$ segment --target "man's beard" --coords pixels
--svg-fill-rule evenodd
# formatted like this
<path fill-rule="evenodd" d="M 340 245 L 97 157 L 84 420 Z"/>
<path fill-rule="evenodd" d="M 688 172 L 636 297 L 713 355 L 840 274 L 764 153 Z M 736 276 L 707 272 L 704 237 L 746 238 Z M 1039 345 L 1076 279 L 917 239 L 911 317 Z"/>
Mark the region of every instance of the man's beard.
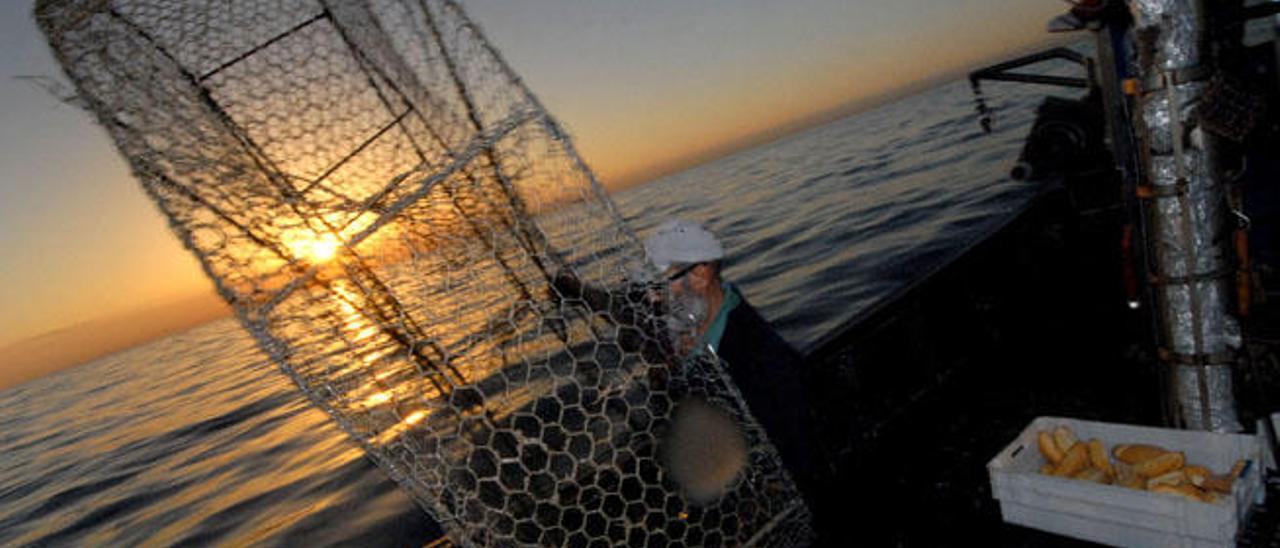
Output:
<path fill-rule="evenodd" d="M 698 331 L 706 321 L 710 313 L 708 300 L 702 295 L 689 291 L 676 296 L 673 300 L 670 312 L 670 325 L 672 340 L 676 342 L 677 348 L 682 354 L 688 354 L 699 335 Z"/>

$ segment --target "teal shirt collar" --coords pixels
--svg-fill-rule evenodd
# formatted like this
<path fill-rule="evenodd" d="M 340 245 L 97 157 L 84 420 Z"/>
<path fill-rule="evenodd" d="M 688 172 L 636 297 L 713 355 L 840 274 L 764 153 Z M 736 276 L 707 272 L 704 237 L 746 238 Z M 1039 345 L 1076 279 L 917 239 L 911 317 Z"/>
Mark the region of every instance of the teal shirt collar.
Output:
<path fill-rule="evenodd" d="M 736 287 L 726 281 L 722 281 L 722 290 L 724 297 L 716 316 L 712 324 L 699 340 L 698 351 L 709 347 L 713 353 L 717 353 L 726 328 L 730 312 L 740 304 L 741 298 Z"/>

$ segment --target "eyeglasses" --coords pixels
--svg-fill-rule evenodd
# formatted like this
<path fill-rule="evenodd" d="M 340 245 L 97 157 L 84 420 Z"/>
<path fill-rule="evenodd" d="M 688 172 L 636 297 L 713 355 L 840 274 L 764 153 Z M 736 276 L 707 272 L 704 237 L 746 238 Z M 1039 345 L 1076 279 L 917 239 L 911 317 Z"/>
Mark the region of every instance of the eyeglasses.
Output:
<path fill-rule="evenodd" d="M 676 271 L 670 275 L 666 277 L 668 282 L 674 282 L 687 274 L 701 263 L 692 263 Z"/>

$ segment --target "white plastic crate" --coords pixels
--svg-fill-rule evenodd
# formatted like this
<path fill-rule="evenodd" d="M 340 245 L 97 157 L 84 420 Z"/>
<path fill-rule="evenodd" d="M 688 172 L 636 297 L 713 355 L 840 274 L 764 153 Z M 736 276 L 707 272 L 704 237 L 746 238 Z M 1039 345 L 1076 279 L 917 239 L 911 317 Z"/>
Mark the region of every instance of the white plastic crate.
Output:
<path fill-rule="evenodd" d="M 1118 546 L 1170 548 L 1234 547 L 1237 528 L 1251 504 L 1265 496 L 1259 467 L 1265 461 L 1263 445 L 1256 436 L 1165 429 L 1052 417 L 1039 417 L 988 463 L 993 496 L 1000 502 L 1003 521 L 1067 536 Z M 1210 504 L 1168 495 L 1045 475 L 1038 472 L 1045 461 L 1038 448 L 1037 435 L 1040 430 L 1050 430 L 1060 425 L 1071 428 L 1081 440 L 1100 439 L 1109 451 L 1117 444 L 1132 443 L 1154 444 L 1174 451 L 1184 451 L 1188 463 L 1203 465 L 1220 474 L 1229 470 L 1238 458 L 1252 462 L 1234 485 L 1232 495 Z"/>

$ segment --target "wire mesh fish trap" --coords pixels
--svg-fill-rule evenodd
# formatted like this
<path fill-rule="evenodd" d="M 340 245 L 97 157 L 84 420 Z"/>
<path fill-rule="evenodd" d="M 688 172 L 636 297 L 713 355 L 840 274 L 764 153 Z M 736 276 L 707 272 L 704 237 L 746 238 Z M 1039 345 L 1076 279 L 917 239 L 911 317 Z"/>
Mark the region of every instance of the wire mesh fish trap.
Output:
<path fill-rule="evenodd" d="M 776 453 L 718 363 L 679 359 L 664 340 L 665 313 L 620 281 L 626 273 L 644 269 L 643 251 L 558 126 L 455 3 L 446 1 L 205 0 L 179 3 L 157 0 L 48 0 L 37 3 L 36 18 L 81 98 L 109 133 L 144 187 L 258 343 L 315 404 L 323 409 L 461 545 L 787 545 L 807 543 L 811 536 L 807 509 Z M 659 455 L 679 401 L 690 396 L 707 402 L 731 416 L 746 444 L 745 464 L 720 497 L 699 504 L 672 480 Z M 564 278 L 599 291 L 565 290 Z"/>

